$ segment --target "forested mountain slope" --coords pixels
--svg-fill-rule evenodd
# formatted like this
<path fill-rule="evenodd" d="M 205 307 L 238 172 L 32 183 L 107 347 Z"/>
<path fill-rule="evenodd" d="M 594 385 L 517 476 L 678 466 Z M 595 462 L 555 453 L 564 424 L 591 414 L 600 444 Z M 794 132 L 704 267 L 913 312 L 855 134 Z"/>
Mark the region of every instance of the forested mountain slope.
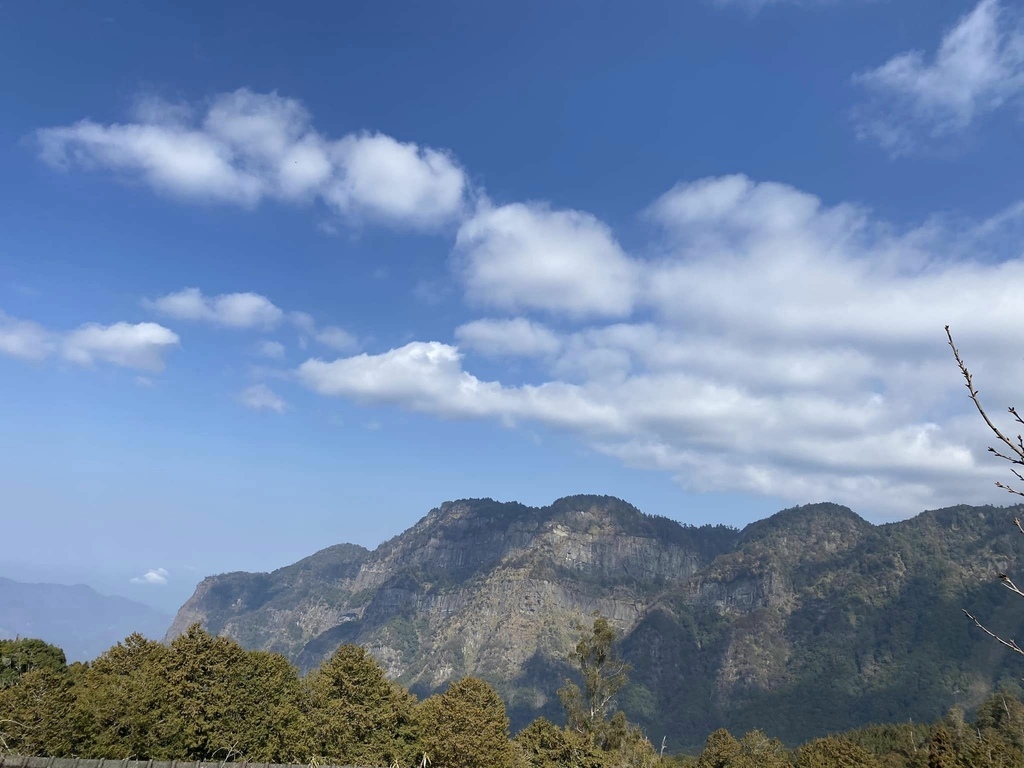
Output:
<path fill-rule="evenodd" d="M 824 503 L 786 510 L 739 531 L 721 526 L 691 527 L 643 514 L 621 499 L 578 495 L 541 508 L 483 500 L 450 501 L 372 552 L 353 545 L 336 545 L 270 574 L 233 573 L 206 578 L 179 613 L 167 637 L 174 637 L 196 621 L 249 647 L 280 651 L 306 669 L 317 665 L 343 642 L 366 645 L 393 678 L 425 694 L 469 673 L 486 678 L 505 695 L 515 726 L 541 713 L 557 718 L 561 709 L 553 695 L 567 669 L 566 656 L 577 634 L 572 624 L 599 610 L 622 632 L 625 654 L 633 665 L 633 683 L 622 698 L 623 708 L 657 740 L 666 733 L 681 746 L 695 744 L 720 725 L 740 732 L 757 726 L 792 741 L 873 721 L 934 719 L 955 703 L 976 704 L 1000 678 L 1019 679 L 1020 671 L 995 643 L 986 641 L 963 617 L 960 607 L 969 606 L 1011 636 L 1024 627 L 1024 609 L 994 582 L 996 572 L 1016 569 L 1022 540 L 1011 524 L 1013 509 L 963 507 L 927 512 L 907 521 L 875 527 L 844 507 Z"/>

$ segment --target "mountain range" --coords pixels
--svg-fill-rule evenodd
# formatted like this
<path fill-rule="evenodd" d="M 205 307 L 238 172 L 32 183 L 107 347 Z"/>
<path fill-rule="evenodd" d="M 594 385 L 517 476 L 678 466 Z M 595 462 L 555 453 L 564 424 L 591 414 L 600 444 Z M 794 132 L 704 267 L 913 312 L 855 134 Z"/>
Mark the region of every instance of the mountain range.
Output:
<path fill-rule="evenodd" d="M 141 603 L 122 597 L 103 595 L 87 585 L 65 585 L 41 583 L 26 583 L 0 577 L 0 638 L 30 637 L 39 638 L 62 648 L 69 662 L 91 660 L 133 632 L 138 632 L 152 638 L 161 638 L 171 622 L 171 617 Z"/>
<path fill-rule="evenodd" d="M 693 748 L 718 726 L 741 732 L 758 727 L 791 743 L 871 722 L 935 719 L 953 705 L 972 706 L 999 684 L 1018 680 L 1024 664 L 978 632 L 961 614 L 965 606 L 1009 636 L 1024 635 L 1024 606 L 998 584 L 996 573 L 1015 571 L 1022 542 L 1011 521 L 1020 508 L 962 506 L 925 512 L 907 521 L 874 526 L 843 506 L 824 503 L 788 509 L 739 530 L 722 526 L 690 526 L 646 514 L 613 497 L 573 496 L 541 508 L 482 499 L 447 502 L 374 551 L 350 544 L 337 544 L 271 573 L 230 573 L 205 578 L 176 616 L 166 638 L 171 639 L 195 622 L 253 648 L 278 651 L 306 670 L 319 664 L 344 642 L 367 646 L 391 677 L 423 695 L 467 674 L 484 677 L 504 695 L 515 727 L 541 714 L 558 720 L 561 708 L 554 693 L 571 670 L 566 659 L 583 623 L 597 610 L 620 631 L 623 653 L 632 666 L 631 684 L 620 697 L 620 705 L 656 742 L 666 735 L 670 748 Z"/>

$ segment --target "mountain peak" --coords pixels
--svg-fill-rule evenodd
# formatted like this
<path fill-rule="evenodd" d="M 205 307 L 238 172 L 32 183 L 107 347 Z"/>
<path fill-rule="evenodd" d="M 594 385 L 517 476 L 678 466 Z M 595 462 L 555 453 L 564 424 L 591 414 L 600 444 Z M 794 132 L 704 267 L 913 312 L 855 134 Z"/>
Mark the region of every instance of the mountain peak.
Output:
<path fill-rule="evenodd" d="M 746 526 L 741 533 L 738 547 L 743 548 L 755 547 L 773 551 L 777 555 L 798 557 L 805 559 L 816 560 L 833 553 L 854 547 L 866 536 L 874 532 L 874 526 L 845 506 L 829 502 L 823 502 L 792 507 L 780 511 L 769 517 Z"/>

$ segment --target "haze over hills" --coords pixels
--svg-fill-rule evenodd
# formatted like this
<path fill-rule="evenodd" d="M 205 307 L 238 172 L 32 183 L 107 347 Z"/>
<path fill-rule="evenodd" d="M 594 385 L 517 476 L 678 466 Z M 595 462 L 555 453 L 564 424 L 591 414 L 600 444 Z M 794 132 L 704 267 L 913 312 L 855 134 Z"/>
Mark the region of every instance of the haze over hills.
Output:
<path fill-rule="evenodd" d="M 558 719 L 561 708 L 553 694 L 568 671 L 567 654 L 577 635 L 572 625 L 600 610 L 623 634 L 623 650 L 634 669 L 621 706 L 657 740 L 668 734 L 674 749 L 697 745 L 718 726 L 741 732 L 759 726 L 792 742 L 873 721 L 934 719 L 954 704 L 974 705 L 1003 678 L 1016 679 L 1002 649 L 985 639 L 964 620 L 960 607 L 969 606 L 1011 636 L 1024 628 L 1024 613 L 994 581 L 995 572 L 1016 569 L 1020 557 L 1010 509 L 964 506 L 927 512 L 902 522 L 875 527 L 845 507 L 824 503 L 789 509 L 738 530 L 720 526 L 688 526 L 645 514 L 613 497 L 574 496 L 541 508 L 482 499 L 447 502 L 375 550 L 341 543 L 272 573 L 230 573 L 206 578 L 176 616 L 167 637 L 171 639 L 197 620 L 211 631 L 233 637 L 247 647 L 279 651 L 305 669 L 318 665 L 342 642 L 366 645 L 393 678 L 424 694 L 470 673 L 489 680 L 503 693 L 516 727 L 541 714 Z"/>
<path fill-rule="evenodd" d="M 137 632 L 152 638 L 161 638 L 172 617 L 143 604 L 123 597 L 102 595 L 91 587 L 80 584 L 72 586 L 41 583 L 24 583 L 0 577 L 0 638 L 27 637 L 39 638 L 62 648 L 69 662 L 91 660 L 133 632 Z"/>

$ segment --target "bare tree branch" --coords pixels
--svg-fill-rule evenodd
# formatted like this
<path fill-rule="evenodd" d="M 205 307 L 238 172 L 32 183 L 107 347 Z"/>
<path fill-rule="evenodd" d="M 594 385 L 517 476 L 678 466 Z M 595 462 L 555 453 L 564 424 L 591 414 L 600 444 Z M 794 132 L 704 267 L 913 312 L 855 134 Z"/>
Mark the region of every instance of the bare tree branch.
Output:
<path fill-rule="evenodd" d="M 964 614 L 973 622 L 976 627 L 980 629 L 1001 644 L 1019 654 L 1024 656 L 1024 650 L 1012 639 L 1008 641 L 1000 637 L 979 622 L 977 618 L 970 613 L 966 609 L 962 609 Z"/>
<path fill-rule="evenodd" d="M 989 446 L 988 451 L 1013 465 L 1024 467 L 1024 437 L 1018 433 L 1015 441 L 1005 435 L 994 423 L 988 415 L 980 401 L 978 392 L 973 383 L 973 377 L 960 354 L 954 342 L 949 325 L 945 325 L 945 329 L 949 345 L 963 377 L 971 399 L 979 413 L 993 434 L 1005 445 L 1011 450 L 1009 455 Z M 1024 496 L 1024 492 L 997 481 L 996 486 L 1014 495 Z M 1012 405 L 1008 411 L 1018 423 L 1024 424 L 1024 420 Z M 1011 468 L 1012 473 L 1023 483 L 1024 477 L 1019 470 Z"/>

